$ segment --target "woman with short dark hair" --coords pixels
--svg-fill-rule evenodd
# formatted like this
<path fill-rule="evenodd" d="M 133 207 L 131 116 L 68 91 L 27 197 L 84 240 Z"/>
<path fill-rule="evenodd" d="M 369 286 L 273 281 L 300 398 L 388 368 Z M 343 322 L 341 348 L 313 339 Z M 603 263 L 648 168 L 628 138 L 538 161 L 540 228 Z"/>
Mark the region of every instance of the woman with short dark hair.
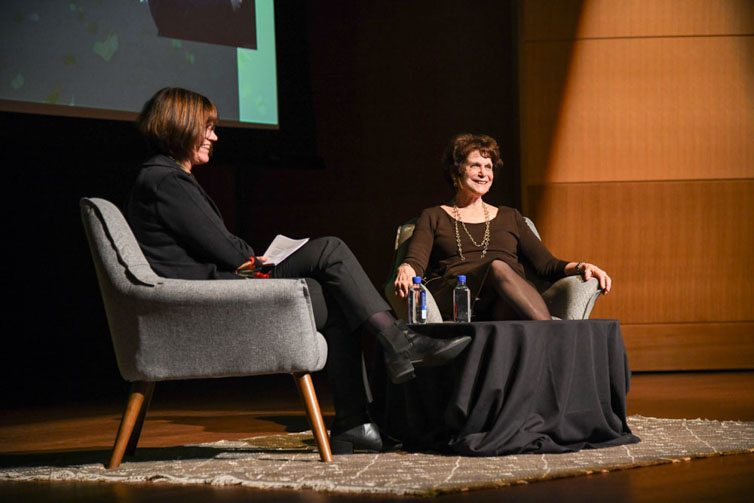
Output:
<path fill-rule="evenodd" d="M 253 264 L 264 264 L 267 258 L 257 256 L 249 243 L 227 231 L 218 209 L 191 173 L 193 166 L 208 163 L 216 137 L 217 110 L 209 99 L 186 89 L 166 88 L 157 92 L 145 105 L 138 119 L 138 125 L 155 155 L 143 164 L 127 203 L 126 216 L 147 259 L 156 273 L 164 277 L 184 279 L 244 279 L 239 274 Z M 278 265 L 260 268 L 259 274 L 273 278 L 304 278 L 308 284 L 317 328 L 328 340 L 328 358 L 326 366 L 333 394 L 336 414 L 331 430 L 331 443 L 334 453 L 351 452 L 355 449 L 378 451 L 384 447 L 377 427 L 369 417 L 362 379 L 360 334 L 364 329 L 374 334 L 384 350 L 387 371 L 393 381 L 400 384 L 414 377 L 414 367 L 440 365 L 457 356 L 471 340 L 467 337 L 441 340 L 418 335 L 395 319 L 348 247 L 338 237 L 313 238 Z"/>
<path fill-rule="evenodd" d="M 137 120 L 138 127 L 153 152 L 163 153 L 174 159 L 185 161 L 190 160 L 195 146 L 202 141 L 203 136 L 208 135 L 210 128 L 214 133 L 214 127 L 218 116 L 216 106 L 207 98 L 194 92 L 179 88 L 164 88 L 156 93 L 144 106 Z M 203 164 L 209 161 L 196 159 L 194 164 Z M 191 165 L 183 165 L 185 169 L 191 170 Z M 209 143 L 217 140 L 216 134 L 214 139 L 209 138 Z"/>
<path fill-rule="evenodd" d="M 494 320 L 517 319 L 550 320 L 551 316 L 545 302 L 535 288 L 525 279 L 522 259 L 526 259 L 541 277 L 554 281 L 565 276 L 580 274 L 584 279 L 597 278 L 604 294 L 611 290 L 611 279 L 600 267 L 584 262 L 567 262 L 554 257 L 531 230 L 520 213 L 513 208 L 488 205 L 483 199 L 492 186 L 495 174 L 503 165 L 497 141 L 487 135 L 459 134 L 452 139 L 443 156 L 443 171 L 456 196 L 447 204 L 425 209 L 419 217 L 404 261 L 398 268 L 394 292 L 405 299 L 414 276 L 426 277 L 426 286 L 433 295 L 444 319 L 453 319 L 452 293 L 459 275 L 465 275 L 474 303 L 473 311 L 476 320 Z"/>

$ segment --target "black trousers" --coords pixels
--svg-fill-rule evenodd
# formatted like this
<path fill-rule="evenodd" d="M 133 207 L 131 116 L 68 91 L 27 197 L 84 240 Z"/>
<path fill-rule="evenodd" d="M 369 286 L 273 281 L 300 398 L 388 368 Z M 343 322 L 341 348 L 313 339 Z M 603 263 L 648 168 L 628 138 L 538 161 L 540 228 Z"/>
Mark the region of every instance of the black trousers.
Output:
<path fill-rule="evenodd" d="M 337 237 L 324 237 L 311 240 L 280 264 L 270 271 L 271 278 L 304 278 L 309 288 L 317 328 L 328 340 L 328 356 L 326 368 L 333 395 L 336 417 L 333 430 L 347 429 L 362 423 L 365 419 L 367 401 L 362 376 L 362 358 L 361 327 L 372 314 L 391 310 L 389 306 L 376 290 L 356 258 L 345 243 Z"/>

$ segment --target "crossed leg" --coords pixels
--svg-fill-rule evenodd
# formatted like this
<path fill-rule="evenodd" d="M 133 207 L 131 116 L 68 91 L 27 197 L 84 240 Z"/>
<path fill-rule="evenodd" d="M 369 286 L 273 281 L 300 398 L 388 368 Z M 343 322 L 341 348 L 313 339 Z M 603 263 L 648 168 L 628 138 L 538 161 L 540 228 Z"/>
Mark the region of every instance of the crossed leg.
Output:
<path fill-rule="evenodd" d="M 498 295 L 492 312 L 495 319 L 509 319 L 513 318 L 533 320 L 550 320 L 551 316 L 543 299 L 533 286 L 522 277 L 506 263 L 500 260 L 495 260 L 491 263 L 484 286 L 485 289 L 491 289 Z"/>

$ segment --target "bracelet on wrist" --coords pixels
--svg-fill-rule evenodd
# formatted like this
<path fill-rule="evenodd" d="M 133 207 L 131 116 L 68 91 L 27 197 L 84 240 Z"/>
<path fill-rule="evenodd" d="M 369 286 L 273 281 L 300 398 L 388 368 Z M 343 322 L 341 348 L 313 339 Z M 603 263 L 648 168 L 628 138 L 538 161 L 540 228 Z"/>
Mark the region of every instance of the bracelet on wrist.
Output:
<path fill-rule="evenodd" d="M 578 275 L 581 276 L 582 279 L 584 279 L 585 268 L 583 269 L 582 270 L 581 266 L 586 264 L 583 262 L 578 262 L 576 266 L 576 270 Z"/>

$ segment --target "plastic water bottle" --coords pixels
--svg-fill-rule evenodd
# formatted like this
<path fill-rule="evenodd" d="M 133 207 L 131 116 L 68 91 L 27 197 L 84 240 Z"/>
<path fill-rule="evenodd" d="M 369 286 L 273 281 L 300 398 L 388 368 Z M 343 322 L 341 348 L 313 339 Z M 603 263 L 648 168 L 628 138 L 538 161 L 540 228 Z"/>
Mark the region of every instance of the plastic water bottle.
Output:
<path fill-rule="evenodd" d="M 427 324 L 427 312 L 426 291 L 421 282 L 421 277 L 413 277 L 412 281 L 413 283 L 409 290 L 408 301 L 408 324 Z"/>
<path fill-rule="evenodd" d="M 459 275 L 457 284 L 454 290 L 453 298 L 454 302 L 454 322 L 471 322 L 471 314 L 470 291 L 466 283 L 466 275 Z"/>

